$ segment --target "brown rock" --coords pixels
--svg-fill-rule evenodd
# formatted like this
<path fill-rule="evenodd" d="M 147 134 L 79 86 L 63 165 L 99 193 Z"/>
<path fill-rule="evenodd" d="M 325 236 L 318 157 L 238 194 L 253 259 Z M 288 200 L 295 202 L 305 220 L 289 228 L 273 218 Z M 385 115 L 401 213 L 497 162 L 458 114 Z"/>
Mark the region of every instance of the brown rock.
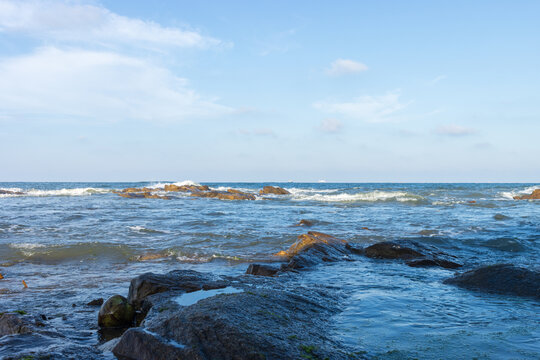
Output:
<path fill-rule="evenodd" d="M 296 255 L 304 249 L 318 243 L 327 244 L 344 244 L 348 243 L 344 240 L 336 238 L 330 235 L 319 232 L 311 231 L 306 234 L 298 235 L 298 240 L 285 251 L 281 251 L 275 254 L 277 256 L 281 256 L 291 258 Z"/>
<path fill-rule="evenodd" d="M 211 198 L 215 198 L 223 200 L 255 200 L 255 196 L 253 194 L 245 193 L 238 191 L 239 192 L 217 191 L 196 191 L 191 194 L 191 196 L 198 197 Z"/>
<path fill-rule="evenodd" d="M 268 194 L 285 195 L 290 194 L 290 192 L 280 187 L 268 186 L 264 186 L 264 188 L 258 193 L 261 195 Z"/>
<path fill-rule="evenodd" d="M 185 192 L 204 191 L 209 191 L 210 189 L 208 186 L 204 185 L 183 185 L 179 186 L 174 184 L 169 184 L 171 185 L 165 185 L 164 188 L 165 191 L 174 192 Z"/>
<path fill-rule="evenodd" d="M 313 226 L 313 222 L 309 220 L 303 219 L 299 221 L 295 226 L 304 226 L 309 227 Z"/>
<path fill-rule="evenodd" d="M 17 192 L 8 190 L 4 190 L 0 189 L 0 195 L 24 195 L 24 193 L 22 192 Z"/>
<path fill-rule="evenodd" d="M 514 199 L 517 200 L 527 200 L 536 199 L 536 200 L 540 199 L 540 189 L 535 189 L 532 193 L 528 195 L 518 196 L 514 196 Z"/>

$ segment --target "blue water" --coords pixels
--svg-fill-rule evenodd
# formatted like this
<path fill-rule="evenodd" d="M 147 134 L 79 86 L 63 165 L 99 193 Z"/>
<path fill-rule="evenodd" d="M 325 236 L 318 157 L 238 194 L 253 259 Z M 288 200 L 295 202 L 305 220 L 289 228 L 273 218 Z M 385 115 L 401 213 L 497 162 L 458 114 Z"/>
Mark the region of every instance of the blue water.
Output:
<path fill-rule="evenodd" d="M 276 184 L 289 190 L 292 195 L 260 197 L 254 201 L 228 201 L 190 197 L 180 193 L 170 193 L 172 200 L 122 198 L 110 192 L 115 189 L 160 185 L 156 183 L 136 183 L 0 183 L 0 189 L 23 192 L 19 195 L 0 195 L 0 275 L 0 312 L 21 309 L 34 314 L 47 313 L 54 327 L 66 333 L 66 341 L 90 346 L 98 342 L 95 310 L 79 306 L 95 298 L 127 293 L 130 278 L 147 271 L 162 272 L 183 268 L 226 274 L 242 274 L 250 261 L 274 261 L 272 254 L 289 247 L 299 234 L 313 229 L 364 245 L 387 240 L 410 239 L 456 256 L 466 269 L 481 265 L 502 262 L 533 268 L 540 268 L 540 200 L 516 201 L 513 196 L 532 192 L 539 184 L 416 184 L 288 183 Z M 343 311 L 332 320 L 335 326 L 331 331 L 344 342 L 380 359 L 437 358 L 445 359 L 484 358 L 536 359 L 540 358 L 540 305 L 536 300 L 472 292 L 441 283 L 454 273 L 448 270 L 412 268 L 396 261 L 380 261 L 361 258 L 357 261 L 322 265 L 302 275 L 303 286 L 333 286 L 344 293 Z M 266 184 L 242 183 L 205 183 L 213 188 L 233 188 L 255 193 Z M 24 346 L 1 338 L 0 357 L 21 351 Z M 312 228 L 294 226 L 301 218 L 315 221 Z M 36 352 L 51 344 L 36 345 Z M 22 279 L 29 285 L 23 289 Z"/>

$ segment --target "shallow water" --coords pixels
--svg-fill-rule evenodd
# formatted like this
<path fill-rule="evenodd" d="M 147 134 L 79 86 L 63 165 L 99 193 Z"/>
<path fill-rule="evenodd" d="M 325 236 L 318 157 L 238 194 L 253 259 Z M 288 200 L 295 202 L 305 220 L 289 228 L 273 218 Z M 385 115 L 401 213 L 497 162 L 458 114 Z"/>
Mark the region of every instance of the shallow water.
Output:
<path fill-rule="evenodd" d="M 245 271 L 248 262 L 273 260 L 272 254 L 291 245 L 298 235 L 310 229 L 325 232 L 355 243 L 368 244 L 385 240 L 411 239 L 454 255 L 469 268 L 479 265 L 506 262 L 533 268 L 540 267 L 540 201 L 514 201 L 511 196 L 532 192 L 538 184 L 325 184 L 289 183 L 277 184 L 291 191 L 291 195 L 260 197 L 254 201 L 225 201 L 174 194 L 171 200 L 121 198 L 110 191 L 128 187 L 163 186 L 156 183 L 0 183 L 0 189 L 20 191 L 23 195 L 0 195 L 0 273 L 5 277 L 0 282 L 0 312 L 22 309 L 29 313 L 46 314 L 53 326 L 65 333 L 69 341 L 82 345 L 95 344 L 100 340 L 96 325 L 96 309 L 83 306 L 90 300 L 119 293 L 126 295 L 130 279 L 144 271 L 162 272 L 183 268 L 226 274 L 239 274 Z M 506 296 L 470 292 L 441 283 L 454 273 L 448 270 L 412 268 L 401 263 L 360 259 L 354 262 L 323 265 L 302 275 L 305 286 L 330 285 L 345 293 L 344 311 L 335 318 L 335 335 L 348 344 L 367 351 L 371 356 L 384 359 L 421 358 L 504 358 L 537 359 L 540 353 L 540 307 L 537 301 Z M 18 343 L 1 338 L 0 357 L 29 350 L 28 342 Z M 238 183 L 207 183 L 212 188 L 233 188 L 255 193 L 266 184 Z M 316 224 L 311 228 L 293 226 L 301 219 L 310 219 Z M 35 342 L 36 351 L 52 345 Z M 61 347 L 61 342 L 51 340 L 54 346 Z M 28 288 L 23 289 L 22 280 L 26 281 Z"/>

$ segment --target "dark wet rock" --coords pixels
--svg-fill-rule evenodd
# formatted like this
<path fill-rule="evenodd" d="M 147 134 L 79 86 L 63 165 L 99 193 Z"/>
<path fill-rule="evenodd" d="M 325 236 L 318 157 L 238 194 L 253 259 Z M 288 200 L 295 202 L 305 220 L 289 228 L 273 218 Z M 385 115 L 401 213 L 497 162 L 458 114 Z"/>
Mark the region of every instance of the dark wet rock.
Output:
<path fill-rule="evenodd" d="M 528 194 L 520 196 L 514 196 L 514 199 L 517 200 L 525 200 L 540 199 L 540 189 L 536 189 L 530 194 Z"/>
<path fill-rule="evenodd" d="M 0 337 L 7 335 L 24 334 L 31 333 L 33 329 L 31 324 L 28 320 L 17 314 L 11 313 L 4 313 L 0 315 Z"/>
<path fill-rule="evenodd" d="M 405 263 L 412 267 L 439 267 L 447 269 L 455 269 L 461 267 L 463 265 L 449 259 L 454 257 L 445 253 L 432 248 L 429 248 L 412 241 L 404 241 L 403 243 L 391 242 L 382 242 L 371 245 L 364 249 L 364 254 L 366 257 L 378 259 L 388 259 L 409 260 Z"/>
<path fill-rule="evenodd" d="M 262 190 L 260 190 L 259 194 L 261 195 L 270 194 L 281 195 L 285 195 L 290 194 L 290 192 L 280 187 L 268 186 L 264 186 Z"/>
<path fill-rule="evenodd" d="M 244 287 L 244 291 L 231 294 L 222 294 L 203 299 L 189 306 L 180 306 L 176 301 L 176 293 L 171 291 L 169 298 L 163 298 L 155 304 L 144 323 L 144 328 L 129 329 L 111 351 L 120 358 L 151 360 L 156 359 L 296 359 L 304 358 L 321 359 L 349 359 L 347 350 L 333 338 L 328 335 L 328 321 L 339 309 L 335 296 L 325 291 L 316 291 L 302 287 L 294 287 L 294 292 L 284 289 L 280 281 L 273 278 L 266 278 L 265 287 Z M 256 279 L 254 276 L 244 279 Z"/>
<path fill-rule="evenodd" d="M 133 324 L 135 316 L 135 312 L 133 307 L 126 298 L 120 295 L 114 295 L 103 304 L 98 315 L 98 325 L 102 327 L 123 327 L 130 326 Z"/>
<path fill-rule="evenodd" d="M 364 252 L 366 256 L 370 258 L 385 259 L 401 259 L 405 260 L 423 257 L 423 254 L 413 249 L 394 242 L 380 242 L 367 247 Z"/>
<path fill-rule="evenodd" d="M 504 214 L 496 214 L 492 217 L 496 220 L 501 221 L 511 219 L 511 217 L 503 215 Z"/>
<path fill-rule="evenodd" d="M 263 264 L 250 264 L 247 270 L 246 269 L 246 274 L 261 276 L 273 276 L 277 274 L 279 270 L 280 269 L 275 267 L 275 266 Z"/>
<path fill-rule="evenodd" d="M 8 190 L 4 190 L 0 189 L 0 195 L 24 195 L 24 193 L 22 192 L 12 191 Z"/>
<path fill-rule="evenodd" d="M 304 219 L 300 220 L 295 226 L 303 226 L 310 227 L 314 225 L 314 223 L 312 221 Z"/>
<path fill-rule="evenodd" d="M 103 298 L 99 298 L 91 301 L 86 304 L 88 306 L 100 306 L 104 303 L 104 299 Z"/>
<path fill-rule="evenodd" d="M 427 259 L 412 260 L 405 263 L 409 266 L 414 267 L 441 267 L 447 269 L 456 269 L 462 267 L 463 265 L 447 260 L 441 259 L 431 259 L 427 258 Z"/>
<path fill-rule="evenodd" d="M 176 346 L 170 341 L 156 334 L 153 334 L 141 328 L 131 328 L 125 332 L 121 338 L 112 349 L 114 355 L 120 358 L 133 359 L 187 359 L 185 352 L 180 346 Z M 200 357 L 193 356 L 192 359 L 199 359 Z"/>
<path fill-rule="evenodd" d="M 503 294 L 507 294 L 540 299 L 540 271 L 536 270 L 531 270 L 509 264 L 496 264 L 482 267 L 457 275 L 444 281 L 445 284 L 451 284 L 468 289 Z"/>
<path fill-rule="evenodd" d="M 191 292 L 203 289 L 207 290 L 212 289 L 224 288 L 228 285 L 227 281 L 217 276 L 211 274 L 198 272 L 189 270 L 177 270 L 164 274 L 147 273 L 132 279 L 129 290 L 128 301 L 137 308 L 141 307 L 142 303 L 148 296 L 164 292 L 171 291 Z"/>
<path fill-rule="evenodd" d="M 235 190 L 237 191 L 232 192 L 228 191 L 204 191 L 206 192 L 199 191 L 193 192 L 190 196 L 196 197 L 211 198 L 215 198 L 223 200 L 256 200 L 255 196 L 252 194 L 239 191 Z"/>

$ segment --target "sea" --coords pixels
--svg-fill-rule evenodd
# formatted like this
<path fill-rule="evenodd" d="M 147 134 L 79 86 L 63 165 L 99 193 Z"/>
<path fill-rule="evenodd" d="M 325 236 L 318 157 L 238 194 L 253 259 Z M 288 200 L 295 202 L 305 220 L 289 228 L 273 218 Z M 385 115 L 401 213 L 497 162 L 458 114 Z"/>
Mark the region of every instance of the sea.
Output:
<path fill-rule="evenodd" d="M 509 263 L 535 270 L 540 270 L 540 200 L 514 200 L 513 196 L 531 193 L 539 184 L 507 183 L 470 184 L 466 183 L 200 183 L 219 190 L 232 188 L 257 195 L 256 200 L 232 201 L 192 197 L 183 193 L 167 193 L 172 199 L 131 199 L 118 196 L 112 191 L 130 187 L 162 188 L 166 184 L 198 184 L 191 181 L 155 181 L 122 183 L 0 183 L 0 189 L 20 194 L 0 194 L 0 301 L 0 313 L 15 311 L 45 316 L 47 324 L 63 334 L 64 338 L 5 336 L 0 339 L 0 358 L 16 358 L 20 355 L 61 353 L 65 347 L 95 347 L 105 341 L 97 326 L 97 309 L 84 305 L 89 301 L 118 294 L 127 296 L 130 279 L 145 272 L 162 273 L 177 269 L 186 269 L 230 275 L 243 275 L 249 263 L 276 261 L 274 254 L 289 247 L 299 235 L 311 230 L 320 231 L 362 246 L 384 241 L 411 240 L 452 255 L 465 267 L 458 272 L 489 264 Z M 540 301 L 533 299 L 471 291 L 444 284 L 443 280 L 453 276 L 457 270 L 409 267 L 399 260 L 377 260 L 360 257 L 355 261 L 324 263 L 300 274 L 299 286 L 330 286 L 343 293 L 342 311 L 331 319 L 329 333 L 344 344 L 355 348 L 375 359 L 540 359 Z M 291 195 L 258 195 L 264 185 L 281 186 Z M 303 219 L 312 221 L 313 227 L 295 226 Z M 103 358 L 113 358 L 111 353 L 103 352 Z"/>

